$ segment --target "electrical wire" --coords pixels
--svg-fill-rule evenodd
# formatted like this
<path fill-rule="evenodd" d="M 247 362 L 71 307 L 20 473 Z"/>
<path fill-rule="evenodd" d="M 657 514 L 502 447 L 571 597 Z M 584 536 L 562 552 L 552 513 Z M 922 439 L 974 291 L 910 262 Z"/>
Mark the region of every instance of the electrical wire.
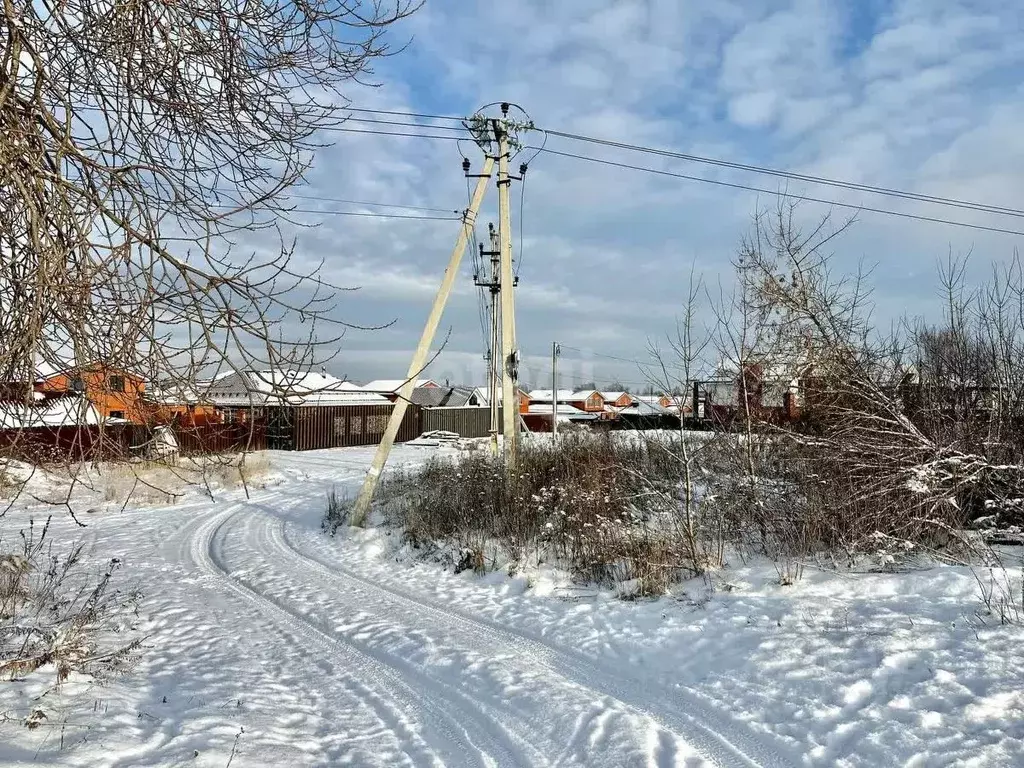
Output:
<path fill-rule="evenodd" d="M 446 115 L 439 115 L 411 112 L 396 110 L 387 110 L 353 107 L 342 107 L 345 111 L 391 115 L 428 119 L 443 120 L 448 120 L 460 122 L 468 118 Z"/>
<path fill-rule="evenodd" d="M 419 133 L 384 131 L 368 129 L 362 129 L 338 127 L 330 127 L 322 129 L 339 132 L 367 134 L 390 136 L 397 136 L 439 140 L 462 141 L 466 140 L 464 136 L 435 135 Z M 430 128 L 433 126 L 422 126 L 425 128 Z"/>
<path fill-rule="evenodd" d="M 402 121 L 383 120 L 364 118 L 350 117 L 345 120 L 346 123 L 350 122 L 372 124 L 378 124 L 414 128 L 428 128 L 436 130 L 454 131 L 466 134 L 470 133 L 465 127 L 461 126 L 427 125 Z"/>
<path fill-rule="evenodd" d="M 288 192 L 273 198 L 275 200 L 288 200 L 292 199 L 313 200 L 324 202 L 340 203 L 367 206 L 442 213 L 461 214 L 461 209 L 396 204 L 314 195 L 297 194 Z M 232 195 L 235 191 L 213 189 L 212 193 L 217 194 Z"/>
<path fill-rule="evenodd" d="M 572 140 L 678 159 L 799 181 L 935 204 L 1002 215 L 1024 217 L 1024 210 L 976 202 L 909 192 L 892 188 L 869 185 L 742 163 L 663 149 L 648 147 L 547 129 L 546 134 Z"/>
<path fill-rule="evenodd" d="M 809 202 L 909 219 L 997 233 L 1024 236 L 1024 231 L 1002 228 L 878 208 L 768 189 L 685 174 L 640 166 L 551 149 L 544 149 L 545 153 L 626 169 L 710 184 L 719 186 Z"/>
<path fill-rule="evenodd" d="M 423 220 L 444 221 L 462 221 L 462 216 L 426 216 L 406 214 L 396 214 L 365 212 L 292 208 L 281 213 L 302 213 L 377 218 Z M 229 205 L 217 204 L 209 207 L 223 209 L 232 209 L 238 207 Z M 246 211 L 250 209 L 243 209 L 239 212 Z"/>
<path fill-rule="evenodd" d="M 595 352 L 578 348 L 559 342 L 559 346 L 563 349 L 575 351 L 585 355 L 603 358 L 645 366 L 655 365 L 655 361 L 643 361 Z"/>
<path fill-rule="evenodd" d="M 516 267 L 514 275 L 517 280 L 522 266 L 524 255 L 524 240 L 523 236 L 526 177 L 525 172 L 521 178 L 520 189 L 520 201 L 519 230 L 519 236 L 517 242 L 517 252 Z"/>
<path fill-rule="evenodd" d="M 574 375 L 565 373 L 559 368 L 557 375 L 560 382 L 567 380 L 570 383 L 579 385 L 580 384 L 595 383 L 598 377 L 592 376 Z M 642 381 L 627 380 L 617 377 L 611 377 L 610 380 L 623 385 L 632 385 L 638 387 L 652 387 L 657 388 L 657 383 L 650 380 L 646 381 Z M 550 387 L 551 369 L 550 364 L 546 367 L 540 366 L 539 375 L 547 377 L 548 387 Z M 526 368 L 533 374 L 535 369 L 525 366 L 521 366 L 521 368 Z M 600 387 L 595 388 L 600 391 Z"/>

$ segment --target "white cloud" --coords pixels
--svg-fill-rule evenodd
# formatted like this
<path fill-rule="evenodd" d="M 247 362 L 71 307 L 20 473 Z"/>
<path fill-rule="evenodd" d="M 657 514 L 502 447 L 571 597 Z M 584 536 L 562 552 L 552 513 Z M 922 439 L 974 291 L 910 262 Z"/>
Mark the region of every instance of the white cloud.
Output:
<path fill-rule="evenodd" d="M 915 191 L 1015 205 L 1024 180 L 1024 76 L 1024 40 L 1018 34 L 1022 12 L 1014 3 L 894 0 L 882 12 L 819 0 L 686 4 L 669 0 L 494 4 L 433 0 L 405 28 L 414 38 L 410 49 L 379 67 L 383 88 L 348 94 L 362 105 L 461 115 L 484 103 L 506 98 L 521 104 L 541 126 Z M 635 358 L 648 339 L 668 333 L 692 262 L 714 283 L 726 268 L 755 205 L 770 197 L 542 155 L 531 163 L 525 197 L 525 246 L 517 317 L 524 354 L 542 356 L 551 338 L 588 337 L 610 354 Z M 324 274 L 364 289 L 344 305 L 351 311 L 400 320 L 393 333 L 348 340 L 354 368 L 366 377 L 401 375 L 401 354 L 412 348 L 455 236 L 456 223 L 338 219 L 300 236 L 304 258 L 325 257 Z M 310 183 L 325 195 L 433 206 L 464 205 L 466 190 L 454 142 L 337 133 L 337 147 L 318 154 Z M 983 258 L 1004 258 L 1019 239 L 864 214 L 854 232 L 836 247 L 840 264 L 875 261 L 881 318 L 925 307 L 935 258 L 973 248 Z M 781 180 L 551 138 L 548 147 L 774 190 Z M 476 298 L 466 270 L 445 321 L 456 329 L 445 356 L 455 355 L 452 371 L 480 357 Z M 1022 229 L 1017 221 L 790 182 L 788 190 L 836 200 Z M 595 360 L 595 375 L 630 377 L 631 367 Z M 480 222 L 495 219 L 493 191 Z M 808 220 L 826 209 L 810 204 L 802 210 Z M 513 191 L 514 216 L 519 217 L 518 185 Z"/>

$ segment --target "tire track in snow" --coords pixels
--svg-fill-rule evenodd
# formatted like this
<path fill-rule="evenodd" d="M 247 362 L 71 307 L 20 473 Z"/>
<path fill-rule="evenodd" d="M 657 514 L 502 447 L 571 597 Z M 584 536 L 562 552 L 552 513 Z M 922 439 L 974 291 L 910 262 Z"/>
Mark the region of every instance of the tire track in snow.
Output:
<path fill-rule="evenodd" d="M 669 688 L 652 680 L 630 680 L 578 654 L 561 648 L 533 633 L 501 625 L 390 585 L 384 586 L 334 562 L 325 562 L 297 547 L 288 536 L 286 522 L 273 514 L 278 522 L 280 544 L 326 579 L 354 583 L 372 592 L 381 600 L 428 618 L 429 622 L 450 632 L 456 628 L 478 645 L 502 645 L 559 676 L 595 693 L 609 698 L 676 734 L 720 766 L 743 766 L 747 768 L 787 768 L 802 763 L 802 754 L 780 743 L 772 736 L 752 733 L 748 726 L 710 707 L 714 700 L 684 688 Z"/>
<path fill-rule="evenodd" d="M 217 551 L 227 532 L 227 523 L 238 518 L 243 508 L 259 503 L 255 500 L 228 509 L 207 526 L 205 535 L 196 537 L 192 555 L 203 563 L 204 569 L 222 578 L 226 585 L 248 600 L 257 604 L 263 613 L 275 616 L 303 638 L 336 656 L 340 653 L 347 669 L 357 669 L 370 686 L 384 687 L 392 701 L 407 702 L 418 714 L 425 738 L 441 733 L 445 743 L 433 746 L 446 753 L 442 766 L 467 764 L 466 758 L 473 753 L 476 758 L 468 763 L 485 765 L 544 764 L 538 752 L 527 760 L 523 750 L 534 751 L 528 742 L 520 744 L 496 722 L 483 717 L 468 698 L 438 689 L 436 681 L 406 665 L 397 664 L 355 644 L 348 638 L 339 637 L 330 627 L 290 608 L 286 601 L 278 600 L 262 592 L 229 569 Z M 250 535 L 246 541 L 255 552 L 261 552 L 260 543 Z M 293 499 L 285 506 L 295 506 L 306 501 Z M 281 494 L 272 493 L 261 499 L 268 501 Z"/>
<path fill-rule="evenodd" d="M 203 573 L 240 598 L 270 624 L 289 645 L 295 646 L 297 637 L 306 640 L 306 649 L 312 650 L 309 646 L 319 647 L 330 661 L 327 668 L 334 668 L 339 655 L 333 645 L 317 635 L 296 630 L 290 617 L 283 622 L 291 631 L 283 630 L 280 625 L 280 614 L 270 610 L 250 591 L 236 584 L 217 564 L 210 554 L 214 539 L 224 523 L 243 508 L 242 503 L 235 503 L 219 513 L 187 524 L 178 548 L 180 561 L 192 563 Z M 368 711 L 382 729 L 391 733 L 399 748 L 413 765 L 431 764 L 444 766 L 448 762 L 436 755 L 437 748 L 422 738 L 410 724 L 417 722 L 396 702 L 401 701 L 391 690 L 379 691 L 383 686 L 377 677 L 367 672 L 359 658 L 351 659 L 341 652 L 342 661 L 351 662 L 345 666 L 346 671 L 355 670 L 356 674 L 346 674 L 338 680 Z"/>

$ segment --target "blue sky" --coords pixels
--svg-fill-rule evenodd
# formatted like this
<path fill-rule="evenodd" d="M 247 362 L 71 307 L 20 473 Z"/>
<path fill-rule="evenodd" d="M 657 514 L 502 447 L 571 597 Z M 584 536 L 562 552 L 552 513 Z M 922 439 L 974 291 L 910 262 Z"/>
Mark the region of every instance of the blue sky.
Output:
<path fill-rule="evenodd" d="M 428 0 L 421 11 L 392 32 L 395 44 L 411 41 L 406 51 L 376 66 L 377 88 L 354 87 L 345 93 L 355 106 L 465 115 L 487 101 L 508 100 L 522 104 L 539 126 L 881 186 L 1018 207 L 1024 190 L 1024 10 L 1019 3 L 906 0 L 681 3 L 676 0 L 499 3 Z M 712 284 L 729 281 L 728 265 L 756 207 L 773 203 L 766 196 L 542 155 L 531 164 L 523 202 L 523 239 L 517 317 L 526 379 L 544 384 L 551 340 L 624 358 L 646 358 L 647 343 L 672 331 L 693 265 Z M 457 231 L 457 223 L 311 216 L 318 229 L 297 231 L 299 256 L 310 263 L 325 259 L 324 277 L 361 290 L 343 297 L 338 315 L 355 323 L 395 322 L 386 331 L 348 334 L 330 369 L 355 380 L 402 377 Z M 836 247 L 837 264 L 852 270 L 860 260 L 877 265 L 872 279 L 879 319 L 936 312 L 936 264 L 950 254 L 970 253 L 978 269 L 1010 257 L 1023 238 L 865 214 Z M 466 188 L 455 143 L 358 134 L 331 134 L 333 146 L 318 153 L 305 193 L 372 201 L 458 208 L 465 204 Z M 468 260 L 443 324 L 451 338 L 428 373 L 462 383 L 483 378 L 482 342 Z M 779 180 L 550 139 L 549 147 L 776 190 Z M 1022 230 L 1024 221 L 789 183 L 790 192 Z M 642 380 L 636 365 L 570 352 L 563 367 L 573 378 Z M 810 222 L 827 208 L 808 203 L 801 212 Z M 493 191 L 482 221 L 495 219 Z M 519 187 L 513 189 L 514 215 L 519 216 Z"/>

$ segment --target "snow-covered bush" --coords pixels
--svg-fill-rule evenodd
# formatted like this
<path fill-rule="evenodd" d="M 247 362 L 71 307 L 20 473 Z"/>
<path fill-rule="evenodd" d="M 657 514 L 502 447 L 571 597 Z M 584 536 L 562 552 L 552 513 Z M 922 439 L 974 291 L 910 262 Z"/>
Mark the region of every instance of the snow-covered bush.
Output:
<path fill-rule="evenodd" d="M 129 670 L 136 659 L 142 638 L 137 635 L 134 623 L 139 593 L 114 587 L 115 574 L 122 564 L 116 559 L 110 560 L 100 573 L 92 573 L 82 562 L 82 544 L 72 546 L 64 553 L 56 553 L 48 542 L 48 521 L 39 532 L 32 527 L 21 535 L 18 550 L 0 553 L 0 685 L 26 679 L 36 675 L 50 675 L 46 690 L 58 688 L 73 675 L 78 674 L 100 681 Z M 30 716 L 36 721 L 45 716 L 45 711 L 37 708 Z"/>

